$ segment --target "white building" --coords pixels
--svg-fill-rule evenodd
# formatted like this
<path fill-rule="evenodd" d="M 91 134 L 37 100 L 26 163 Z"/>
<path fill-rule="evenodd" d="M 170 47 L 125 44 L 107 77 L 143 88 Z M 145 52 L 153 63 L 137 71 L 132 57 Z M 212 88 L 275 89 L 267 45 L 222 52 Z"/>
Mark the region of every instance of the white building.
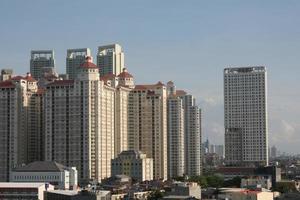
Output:
<path fill-rule="evenodd" d="M 68 78 L 71 79 L 75 79 L 77 75 L 77 71 L 81 64 L 84 63 L 87 56 L 91 56 L 91 50 L 88 48 L 81 48 L 79 49 L 69 49 L 67 50 L 66 65 L 66 74 L 68 74 Z"/>
<path fill-rule="evenodd" d="M 202 166 L 201 163 L 201 151 L 202 139 L 201 114 L 201 110 L 197 105 L 196 107 L 196 102 L 195 98 L 191 95 L 187 94 L 183 91 L 177 91 L 178 95 L 182 98 L 183 102 L 184 114 L 184 125 L 185 139 L 184 137 L 185 143 L 185 174 L 191 176 L 201 175 Z"/>
<path fill-rule="evenodd" d="M 139 151 L 129 150 L 128 151 L 124 151 L 119 154 L 116 158 L 112 160 L 111 174 L 112 176 L 117 175 L 126 175 L 138 181 L 153 180 L 153 159 L 151 158 L 147 158 L 145 154 Z"/>
<path fill-rule="evenodd" d="M 35 50 L 31 51 L 30 70 L 30 72 L 34 78 L 38 80 L 39 79 L 43 76 L 44 70 L 43 68 L 55 68 L 55 64 L 54 51 L 52 50 Z"/>
<path fill-rule="evenodd" d="M 172 88 L 175 86 L 172 82 L 168 82 L 168 91 L 169 95 L 167 105 L 168 103 L 168 111 L 167 109 L 168 115 L 168 178 L 172 178 L 184 175 L 185 171 L 185 165 L 184 158 L 185 154 L 184 141 L 184 117 L 183 100 L 176 94 L 176 90 Z"/>
<path fill-rule="evenodd" d="M 224 69 L 224 112 L 225 134 L 225 153 L 226 163 L 229 165 L 241 165 L 245 166 L 254 165 L 268 165 L 268 134 L 267 101 L 267 86 L 266 67 L 247 67 L 243 68 L 228 68 Z"/>
<path fill-rule="evenodd" d="M 54 190 L 54 186 L 44 183 L 15 183 L 11 182 L 7 183 L 0 182 L 0 199 L 6 200 L 7 199 L 33 199 L 44 200 L 44 192 Z"/>
<path fill-rule="evenodd" d="M 122 48 L 119 44 L 114 44 L 110 45 L 100 46 L 98 48 L 97 60 L 97 64 L 100 69 L 100 75 L 103 76 L 107 75 L 107 74 L 111 73 L 117 76 L 118 75 L 123 71 L 124 65 L 124 54 Z"/>
<path fill-rule="evenodd" d="M 115 89 L 105 84 L 101 81 L 98 67 L 92 63 L 91 57 L 87 57 L 86 62 L 82 64 L 75 80 L 59 80 L 47 85 L 45 96 L 45 121 L 46 139 L 45 156 L 47 161 L 56 161 L 67 166 L 75 166 L 78 171 L 79 183 L 86 183 L 92 180 L 99 182 L 106 177 L 110 177 L 111 169 L 111 159 L 114 158 L 114 137 Z"/>
<path fill-rule="evenodd" d="M 55 162 L 47 161 L 36 161 L 24 166 L 18 167 L 12 170 L 10 177 L 10 182 L 40 182 L 49 183 L 55 187 L 55 189 L 76 189 L 78 184 L 77 181 L 77 171 L 75 167 L 67 167 Z"/>

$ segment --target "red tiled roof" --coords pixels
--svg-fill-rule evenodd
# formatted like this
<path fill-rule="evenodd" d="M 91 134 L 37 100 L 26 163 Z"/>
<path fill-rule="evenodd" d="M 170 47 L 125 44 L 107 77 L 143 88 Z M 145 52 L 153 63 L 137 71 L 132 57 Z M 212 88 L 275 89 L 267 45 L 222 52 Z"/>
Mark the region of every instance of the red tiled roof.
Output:
<path fill-rule="evenodd" d="M 32 82 L 36 82 L 36 80 L 32 77 L 30 73 L 27 73 L 26 77 L 25 78 L 27 81 Z"/>
<path fill-rule="evenodd" d="M 162 86 L 166 86 L 160 81 L 155 85 Z"/>
<path fill-rule="evenodd" d="M 48 84 L 47 86 L 58 86 L 73 85 L 74 84 L 74 80 L 56 80 L 53 82 Z"/>
<path fill-rule="evenodd" d="M 14 83 L 10 80 L 8 80 L 0 82 L 0 88 L 14 88 L 15 87 Z"/>
<path fill-rule="evenodd" d="M 100 77 L 100 81 L 101 80 L 105 81 L 114 79 L 116 77 L 115 74 L 111 73 L 109 73 L 105 75 Z"/>
<path fill-rule="evenodd" d="M 176 95 L 181 96 L 188 94 L 183 90 L 176 90 Z"/>
<path fill-rule="evenodd" d="M 98 68 L 97 65 L 96 66 L 93 62 L 92 64 L 92 60 L 90 56 L 88 56 L 87 55 L 86 60 L 83 64 L 79 65 L 84 68 Z"/>
<path fill-rule="evenodd" d="M 82 66 L 80 67 L 87 68 L 98 68 L 97 65 L 93 64 L 95 63 L 89 62 L 85 62 L 79 66 Z"/>
<path fill-rule="evenodd" d="M 12 77 L 11 80 L 18 81 L 22 79 L 26 79 L 22 76 L 14 76 L 16 77 Z"/>
<path fill-rule="evenodd" d="M 129 73 L 126 71 L 121 72 L 118 76 L 118 77 L 123 78 L 133 78 L 133 76 Z"/>
<path fill-rule="evenodd" d="M 150 85 L 152 84 L 146 85 L 136 85 L 134 89 L 139 90 L 155 89 L 158 87 L 165 86 L 164 84 L 159 81 L 158 83 L 154 84 Z"/>

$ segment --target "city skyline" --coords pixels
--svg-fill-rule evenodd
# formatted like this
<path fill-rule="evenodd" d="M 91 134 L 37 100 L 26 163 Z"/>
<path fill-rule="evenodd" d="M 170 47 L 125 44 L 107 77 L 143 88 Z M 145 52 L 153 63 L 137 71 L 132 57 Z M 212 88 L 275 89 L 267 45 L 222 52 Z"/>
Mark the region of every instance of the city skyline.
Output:
<path fill-rule="evenodd" d="M 58 72 L 65 73 L 65 60 L 67 48 L 91 48 L 95 62 L 97 46 L 113 43 L 118 43 L 122 45 L 126 54 L 125 65 L 136 78 L 136 83 L 152 83 L 160 80 L 165 83 L 170 80 L 174 81 L 179 88 L 185 88 L 197 97 L 200 106 L 203 110 L 203 139 L 209 138 L 213 143 L 223 143 L 224 139 L 222 76 L 223 69 L 227 67 L 258 65 L 264 65 L 268 68 L 269 78 L 269 136 L 270 146 L 275 145 L 282 151 L 299 153 L 297 148 L 300 138 L 297 133 L 300 129 L 299 119 L 300 109 L 298 102 L 300 97 L 297 76 L 300 71 L 298 58 L 300 48 L 298 36 L 299 30 L 299 15 L 296 11 L 300 8 L 300 3 L 293 1 L 286 3 L 275 1 L 244 3 L 235 3 L 231 1 L 227 3 L 199 3 L 193 0 L 191 5 L 182 4 L 177 1 L 172 2 L 172 7 L 168 7 L 168 2 L 159 2 L 161 8 L 157 8 L 158 1 L 142 5 L 133 0 L 132 9 L 122 3 L 122 9 L 117 7 L 118 14 L 114 16 L 104 9 L 96 12 L 97 3 L 93 1 L 83 6 L 77 2 L 72 3 L 74 13 L 87 9 L 90 15 L 81 18 L 74 15 L 75 20 L 68 25 L 63 12 L 70 2 L 35 2 L 34 7 L 29 2 L 9 1 L 1 3 L 1 17 L 0 21 L 3 26 L 3 32 L 0 41 L 0 68 L 14 68 L 14 74 L 23 74 L 29 71 L 30 50 L 39 49 L 54 49 L 55 53 Z M 41 14 L 43 5 L 57 11 L 51 13 L 51 9 L 42 12 L 47 16 L 37 19 L 36 15 Z M 104 28 L 95 25 L 109 19 L 111 23 Z M 93 28 L 89 31 L 85 32 L 86 21 L 90 22 Z M 23 22 L 20 18 L 22 13 L 20 9 L 28 11 Z M 37 26 L 43 26 L 44 19 L 48 26 L 32 31 Z M 115 4 L 105 2 L 106 7 L 112 8 Z M 151 8 L 155 9 L 156 16 L 152 18 Z M 182 24 L 182 28 L 178 30 L 177 23 Z M 135 11 L 126 16 L 122 15 L 131 11 Z M 151 30 L 156 25 L 161 29 Z M 215 9 L 213 13 L 204 10 Z M 34 14 L 30 13 L 33 9 L 38 12 Z M 164 15 L 167 10 L 169 15 Z"/>

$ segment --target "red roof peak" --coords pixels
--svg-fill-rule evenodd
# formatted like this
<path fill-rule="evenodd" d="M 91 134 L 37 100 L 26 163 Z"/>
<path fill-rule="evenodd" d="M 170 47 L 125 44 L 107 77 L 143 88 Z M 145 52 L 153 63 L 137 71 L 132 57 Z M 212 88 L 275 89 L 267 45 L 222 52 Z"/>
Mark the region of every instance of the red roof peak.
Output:
<path fill-rule="evenodd" d="M 92 61 L 92 57 L 91 56 L 87 56 L 86 59 L 86 60 L 83 64 L 79 65 L 84 68 L 98 68 L 97 65 L 95 65 Z"/>
<path fill-rule="evenodd" d="M 28 72 L 26 75 L 25 79 L 30 82 L 36 82 L 36 80 L 30 75 L 32 74 Z"/>
<path fill-rule="evenodd" d="M 121 72 L 118 76 L 118 77 L 123 78 L 133 78 L 133 77 L 129 72 L 128 74 L 126 67 L 125 69 L 124 67 L 123 72 Z"/>

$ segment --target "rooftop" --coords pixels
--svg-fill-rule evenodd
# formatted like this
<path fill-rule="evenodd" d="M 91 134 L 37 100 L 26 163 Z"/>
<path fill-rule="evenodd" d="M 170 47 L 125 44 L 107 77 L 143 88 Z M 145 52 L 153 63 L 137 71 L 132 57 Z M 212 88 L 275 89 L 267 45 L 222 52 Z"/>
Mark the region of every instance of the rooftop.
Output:
<path fill-rule="evenodd" d="M 48 161 L 36 161 L 31 163 L 30 163 L 27 165 L 15 168 L 13 171 L 18 172 L 63 172 L 67 167 L 63 165 L 56 162 Z"/>
<path fill-rule="evenodd" d="M 13 182 L 0 182 L 0 188 L 37 188 L 45 185 L 45 183 L 29 183 Z"/>

